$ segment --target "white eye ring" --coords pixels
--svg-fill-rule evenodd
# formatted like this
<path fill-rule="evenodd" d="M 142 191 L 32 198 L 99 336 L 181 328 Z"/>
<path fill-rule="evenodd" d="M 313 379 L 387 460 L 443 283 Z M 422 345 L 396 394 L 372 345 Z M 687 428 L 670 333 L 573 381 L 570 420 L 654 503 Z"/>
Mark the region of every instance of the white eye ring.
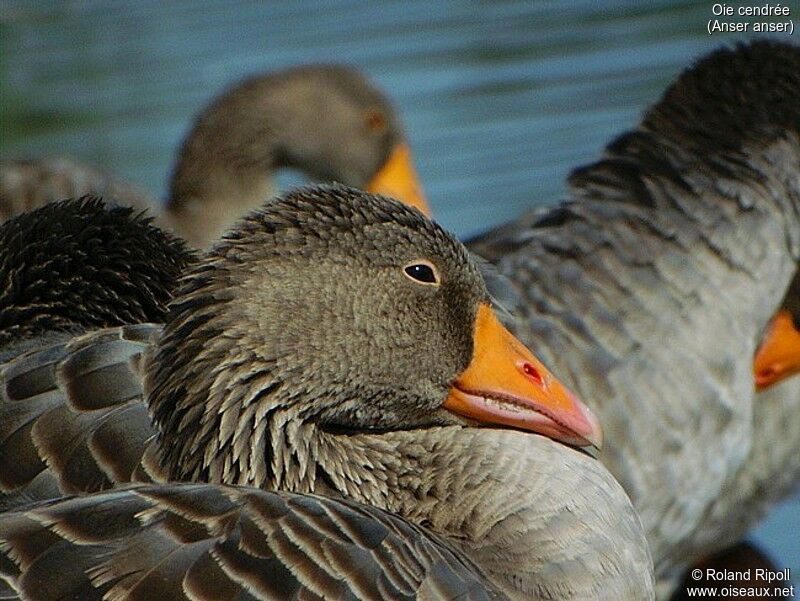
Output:
<path fill-rule="evenodd" d="M 425 285 L 438 286 L 441 280 L 436 266 L 430 261 L 423 259 L 417 259 L 404 266 L 403 271 L 404 275 L 415 283 Z"/>

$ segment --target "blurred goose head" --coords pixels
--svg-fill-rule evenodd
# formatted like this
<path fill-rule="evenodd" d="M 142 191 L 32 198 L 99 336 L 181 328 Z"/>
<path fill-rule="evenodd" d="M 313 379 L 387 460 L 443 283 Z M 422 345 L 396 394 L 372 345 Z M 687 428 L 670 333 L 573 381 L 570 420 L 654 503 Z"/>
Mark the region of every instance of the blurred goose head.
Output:
<path fill-rule="evenodd" d="M 800 372 L 800 277 L 796 276 L 789 288 L 780 309 L 768 324 L 754 359 L 754 375 L 757 390 L 761 391 Z"/>
<path fill-rule="evenodd" d="M 296 67 L 250 78 L 227 90 L 201 112 L 181 146 L 174 168 L 164 214 L 159 215 L 159 224 L 175 231 L 199 249 L 212 244 L 233 222 L 272 196 L 272 172 L 285 167 L 299 170 L 314 180 L 339 182 L 396 198 L 429 213 L 398 116 L 387 98 L 357 70 L 339 64 Z M 110 203 L 141 208 L 156 207 L 159 203 L 143 191 L 96 168 L 65 158 L 0 161 L 0 220 L 60 199 L 93 194 L 104 196 Z"/>
<path fill-rule="evenodd" d="M 247 211 L 260 205 L 271 193 L 273 171 L 285 167 L 294 168 L 319 181 L 332 181 L 397 198 L 427 213 L 427 208 L 398 116 L 385 96 L 358 71 L 338 64 L 300 67 L 250 78 L 228 90 L 200 114 L 181 148 L 172 178 L 166 209 L 170 227 L 197 247 L 205 247 Z"/>

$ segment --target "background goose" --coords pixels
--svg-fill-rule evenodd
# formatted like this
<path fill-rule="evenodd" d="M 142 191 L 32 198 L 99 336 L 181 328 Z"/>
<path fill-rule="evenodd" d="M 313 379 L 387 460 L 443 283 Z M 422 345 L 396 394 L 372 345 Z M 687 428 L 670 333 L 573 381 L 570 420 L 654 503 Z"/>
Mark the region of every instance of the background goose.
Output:
<path fill-rule="evenodd" d="M 347 591 L 365 583 L 349 570 L 354 552 L 370 572 L 369 581 L 404 586 L 421 595 L 432 587 L 503 594 L 510 598 L 647 599 L 653 596 L 649 552 L 636 516 L 621 488 L 596 460 L 553 440 L 521 431 L 474 427 L 487 422 L 531 430 L 574 444 L 599 444 L 599 428 L 594 418 L 492 315 L 483 281 L 462 245 L 416 211 L 392 201 L 337 186 L 297 191 L 251 215 L 184 278 L 164 328 L 146 324 L 104 329 L 30 351 L 3 365 L 1 456 L 17 456 L 17 470 L 2 470 L 7 499 L 44 489 L 49 475 L 63 491 L 95 490 L 128 479 L 188 479 L 271 488 L 350 499 L 341 503 L 209 486 L 136 488 L 4 514 L 2 567 L 10 584 L 37 599 L 36 575 L 46 570 L 54 587 L 42 594 L 66 595 L 88 585 L 82 573 L 96 577 L 92 586 L 113 586 L 106 578 L 136 555 L 142 570 L 119 586 L 149 586 L 148 573 L 172 582 L 195 583 L 197 571 L 208 568 L 208 548 L 217 557 L 237 541 L 249 541 L 240 550 L 251 556 L 218 564 L 210 583 L 228 591 L 259 575 L 254 562 L 273 566 L 279 586 L 309 588 L 319 596 L 328 582 L 301 558 L 310 549 L 287 550 L 282 527 L 332 547 L 333 575 Z M 423 554 L 420 560 L 403 550 L 394 569 L 382 564 L 388 551 L 367 534 L 390 530 L 398 536 L 414 531 L 400 546 Z M 123 541 L 94 518 L 97 508 L 130 517 L 134 505 L 137 521 L 122 519 L 136 535 Z M 336 516 L 353 511 L 367 520 L 347 528 L 346 548 L 321 513 Z M 140 394 L 143 370 L 149 406 L 157 428 L 151 426 Z M 161 562 L 171 548 L 182 561 Z M 95 544 L 113 553 L 104 564 Z M 256 517 L 271 506 L 267 522 Z M 280 566 L 293 565 L 291 578 Z M 224 527 L 214 516 L 226 515 Z"/>
<path fill-rule="evenodd" d="M 14 216 L 54 201 L 91 195 L 107 198 L 122 206 L 143 209 L 157 206 L 157 202 L 147 192 L 104 171 L 68 158 L 52 158 L 37 159 L 0 160 L 0 221 L 4 221 Z"/>
<path fill-rule="evenodd" d="M 684 73 L 634 130 L 609 145 L 602 160 L 571 174 L 572 201 L 552 210 L 540 211 L 475 241 L 471 248 L 493 260 L 500 271 L 515 283 L 525 302 L 517 306 L 519 318 L 511 328 L 547 358 L 600 413 L 608 437 L 602 460 L 622 483 L 642 517 L 665 598 L 684 567 L 719 544 L 721 521 L 708 521 L 709 511 L 730 511 L 723 496 L 757 443 L 785 448 L 785 442 L 753 426 L 752 360 L 762 331 L 780 303 L 798 261 L 798 202 L 797 165 L 800 158 L 800 50 L 789 45 L 759 41 L 733 50 L 718 50 Z M 749 505 L 760 494 L 756 486 L 751 497 L 739 501 Z"/>
<path fill-rule="evenodd" d="M 339 182 L 394 197 L 428 211 L 399 119 L 387 98 L 358 71 L 339 65 L 304 66 L 252 77 L 226 91 L 200 113 L 180 149 L 170 183 L 170 193 L 158 222 L 177 233 L 198 249 L 207 246 L 240 217 L 272 195 L 272 172 L 283 167 L 298 169 L 314 179 Z M 5 161 L 0 164 L 0 217 L 4 218 L 54 200 L 91 194 L 105 194 L 118 203 L 143 208 L 160 204 L 131 186 L 88 166 L 61 158 L 42 161 Z"/>
<path fill-rule="evenodd" d="M 752 451 L 753 460 L 747 462 L 733 487 L 740 491 L 755 490 L 754 494 L 748 496 L 739 491 L 740 497 L 748 499 L 746 504 L 737 504 L 735 499 L 730 504 L 731 508 L 740 507 L 749 514 L 743 521 L 749 524 L 763 516 L 771 505 L 797 490 L 800 479 L 800 422 L 797 418 L 800 413 L 800 378 L 795 376 L 800 368 L 800 308 L 800 276 L 796 276 L 789 288 L 780 311 L 768 326 L 766 339 L 762 341 L 756 356 L 756 376 L 762 369 L 768 376 L 754 402 L 754 427 L 758 444 L 754 444 Z M 738 480 L 747 478 L 753 483 L 744 487 Z"/>

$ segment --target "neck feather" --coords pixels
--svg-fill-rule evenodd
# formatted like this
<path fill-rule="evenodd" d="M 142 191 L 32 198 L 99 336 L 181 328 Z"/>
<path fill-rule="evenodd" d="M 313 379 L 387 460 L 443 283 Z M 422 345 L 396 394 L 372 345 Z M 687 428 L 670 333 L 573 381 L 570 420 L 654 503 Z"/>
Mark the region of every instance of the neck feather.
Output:
<path fill-rule="evenodd" d="M 606 598 L 649 599 L 652 583 L 649 553 L 639 521 L 621 487 L 597 461 L 543 437 L 511 431 L 470 428 L 456 426 L 376 434 L 332 435 L 307 424 L 272 437 L 290 445 L 279 463 L 274 460 L 276 486 L 299 492 L 343 496 L 392 512 L 448 538 L 483 569 L 490 580 L 513 599 L 563 598 L 568 599 Z M 600 549 L 604 555 L 603 563 L 596 560 Z"/>

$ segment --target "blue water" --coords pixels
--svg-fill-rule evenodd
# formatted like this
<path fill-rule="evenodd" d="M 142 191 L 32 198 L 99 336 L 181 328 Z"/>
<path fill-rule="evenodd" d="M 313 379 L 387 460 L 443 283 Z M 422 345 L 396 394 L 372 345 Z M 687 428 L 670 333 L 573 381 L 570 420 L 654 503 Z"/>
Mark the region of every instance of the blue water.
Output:
<path fill-rule="evenodd" d="M 512 218 L 533 205 L 552 203 L 563 197 L 565 176 L 572 167 L 594 159 L 613 136 L 635 124 L 643 109 L 657 99 L 667 84 L 695 57 L 735 37 L 706 34 L 713 2 L 625 1 L 424 1 L 364 2 L 337 0 L 312 5 L 304 2 L 208 1 L 71 2 L 4 0 L 0 7 L 0 152 L 5 156 L 69 155 L 103 166 L 163 196 L 173 154 L 193 114 L 218 92 L 244 75 L 303 62 L 340 61 L 359 66 L 393 97 L 403 116 L 429 198 L 441 223 L 464 236 Z M 800 500 L 784 505 L 755 535 L 797 579 L 800 572 Z"/>

